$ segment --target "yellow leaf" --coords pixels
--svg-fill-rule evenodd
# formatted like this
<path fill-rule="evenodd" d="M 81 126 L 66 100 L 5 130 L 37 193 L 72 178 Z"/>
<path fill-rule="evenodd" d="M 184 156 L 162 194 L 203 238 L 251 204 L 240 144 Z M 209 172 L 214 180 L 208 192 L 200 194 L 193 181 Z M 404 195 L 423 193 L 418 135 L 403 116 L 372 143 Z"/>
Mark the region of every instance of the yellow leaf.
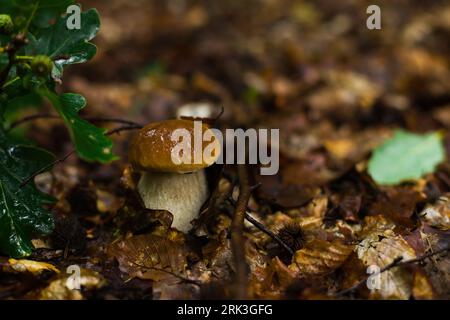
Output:
<path fill-rule="evenodd" d="M 59 277 L 51 282 L 48 286 L 43 289 L 38 293 L 37 298 L 41 300 L 80 300 L 84 299 L 81 291 L 76 288 L 73 288 L 73 279 L 74 275 L 67 273 L 68 274 L 62 273 Z M 97 289 L 101 287 L 105 284 L 105 280 L 97 272 L 87 269 L 80 268 L 80 276 L 77 280 L 81 289 L 81 287 L 86 290 Z"/>
<path fill-rule="evenodd" d="M 20 272 L 25 272 L 27 271 L 35 275 L 40 273 L 45 270 L 49 270 L 59 274 L 59 270 L 54 266 L 48 263 L 41 262 L 30 260 L 23 259 L 19 260 L 13 259 L 12 258 L 8 260 L 9 263 L 11 268 L 15 271 Z"/>

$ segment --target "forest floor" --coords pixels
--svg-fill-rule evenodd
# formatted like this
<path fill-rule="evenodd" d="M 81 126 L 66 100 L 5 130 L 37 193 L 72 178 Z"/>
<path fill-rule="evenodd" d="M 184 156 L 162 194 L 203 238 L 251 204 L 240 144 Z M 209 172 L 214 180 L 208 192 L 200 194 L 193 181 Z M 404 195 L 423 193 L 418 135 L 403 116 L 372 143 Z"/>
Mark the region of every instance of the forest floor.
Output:
<path fill-rule="evenodd" d="M 61 91 L 82 93 L 88 100 L 83 116 L 121 118 L 142 124 L 175 118 L 180 107 L 189 103 L 208 105 L 216 116 L 223 105 L 224 113 L 215 124 L 219 128 L 280 128 L 280 170 L 276 176 L 261 176 L 255 166 L 245 167 L 245 180 L 234 165 L 215 165 L 207 170 L 212 195 L 190 233 L 184 234 L 170 227 L 171 213 L 144 209 L 135 190 L 135 176 L 130 171 L 127 155 L 134 130 L 113 135 L 118 160 L 108 165 L 85 163 L 74 155 L 35 179 L 39 187 L 57 198 L 53 211 L 57 227 L 51 237 L 32 240 L 36 248 L 27 263 L 1 257 L 0 298 L 111 299 L 187 299 L 244 297 L 258 299 L 450 299 L 449 219 L 450 211 L 450 162 L 443 162 L 435 171 L 417 180 L 390 186 L 380 186 L 367 174 L 367 162 L 373 150 L 400 128 L 417 133 L 442 132 L 448 160 L 450 156 L 450 6 L 447 1 L 398 1 L 382 4 L 382 30 L 367 30 L 366 25 L 368 1 L 204 1 L 84 0 L 82 6 L 98 8 L 103 26 L 95 41 L 99 52 L 89 64 L 68 68 Z M 70 139 L 60 120 L 40 119 L 23 125 L 38 144 L 60 156 L 72 150 Z M 237 266 L 233 258 L 232 223 L 239 192 L 242 188 L 252 189 L 246 212 L 263 227 L 245 221 L 243 231 L 245 259 Z M 374 265 L 383 270 L 379 278 L 379 290 L 369 290 L 365 284 L 368 268 Z M 71 290 L 67 284 L 73 265 L 80 267 L 82 290 Z M 249 274 L 240 282 L 240 269 Z M 423 214 L 425 209 L 433 211 L 437 217 Z"/>

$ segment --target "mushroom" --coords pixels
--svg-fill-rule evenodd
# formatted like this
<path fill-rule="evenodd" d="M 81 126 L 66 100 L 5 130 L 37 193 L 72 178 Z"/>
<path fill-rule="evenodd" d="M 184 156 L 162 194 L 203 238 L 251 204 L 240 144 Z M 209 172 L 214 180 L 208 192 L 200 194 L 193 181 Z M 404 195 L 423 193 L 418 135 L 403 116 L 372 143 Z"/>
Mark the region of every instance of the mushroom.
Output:
<path fill-rule="evenodd" d="M 167 120 L 149 124 L 140 130 L 133 141 L 129 153 L 129 159 L 134 169 L 143 172 L 138 183 L 138 191 L 146 208 L 157 210 L 168 210 L 173 216 L 172 227 L 186 233 L 192 228 L 191 221 L 198 217 L 200 208 L 207 199 L 209 195 L 208 185 L 204 169 L 212 164 L 218 159 L 220 152 L 220 143 L 212 130 L 205 124 L 198 121 L 199 125 L 190 120 Z M 189 134 L 190 138 L 183 142 L 188 149 L 189 154 L 184 154 L 186 149 L 179 151 L 180 144 L 179 139 L 174 139 L 174 133 L 178 128 Z M 192 161 L 179 163 L 173 162 L 173 152 L 182 157 L 188 155 Z M 209 142 L 205 143 L 203 137 L 210 136 Z M 202 144 L 197 146 L 200 138 Z M 200 133 L 201 137 L 195 136 Z"/>

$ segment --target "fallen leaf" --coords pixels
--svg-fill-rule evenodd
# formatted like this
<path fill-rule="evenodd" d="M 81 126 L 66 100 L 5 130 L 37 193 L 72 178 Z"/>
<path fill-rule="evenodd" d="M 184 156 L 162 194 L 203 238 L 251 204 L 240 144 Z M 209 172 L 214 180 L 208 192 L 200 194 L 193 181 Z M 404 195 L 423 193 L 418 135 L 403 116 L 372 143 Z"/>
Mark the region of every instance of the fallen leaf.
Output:
<path fill-rule="evenodd" d="M 450 199 L 446 196 L 442 196 L 433 204 L 428 204 L 418 215 L 429 224 L 434 227 L 436 227 L 445 230 L 450 230 Z"/>
<path fill-rule="evenodd" d="M 186 258 L 188 253 L 187 249 L 182 244 L 154 235 L 148 234 L 134 236 L 120 241 L 113 244 L 108 248 L 108 255 L 115 258 L 119 263 L 120 270 L 128 274 L 132 277 L 137 277 L 143 279 L 150 279 L 156 281 L 170 277 L 174 275 L 178 275 L 182 276 L 185 272 L 187 264 Z"/>
<path fill-rule="evenodd" d="M 336 241 L 330 242 L 322 240 L 313 240 L 305 245 L 305 247 L 300 250 L 296 251 L 291 264 L 289 265 L 289 269 L 299 273 L 302 276 L 313 276 L 324 275 L 332 272 L 342 265 L 351 253 L 353 249 L 353 245 L 346 245 Z"/>
<path fill-rule="evenodd" d="M 37 298 L 41 300 L 84 300 L 83 292 L 101 288 L 106 283 L 102 276 L 96 272 L 88 269 L 80 268 L 80 274 L 79 283 L 80 287 L 84 289 L 83 291 L 77 289 L 73 287 L 73 275 L 68 273 L 61 273 L 57 279 L 51 281 L 49 285 L 37 293 Z"/>
<path fill-rule="evenodd" d="M 366 229 L 361 232 L 366 235 L 363 240 L 356 246 L 355 250 L 360 260 L 368 267 L 379 270 L 389 265 L 396 259 L 401 258 L 405 261 L 416 258 L 416 254 L 413 248 L 409 245 L 407 241 L 393 231 L 394 225 L 390 225 L 384 217 L 373 217 L 371 223 L 366 225 Z M 374 288 L 371 292 L 373 297 L 380 297 L 383 299 L 409 299 L 412 288 L 412 278 L 410 273 L 402 267 L 394 267 L 378 275 L 379 287 Z"/>
<path fill-rule="evenodd" d="M 425 198 L 417 191 L 405 188 L 393 188 L 391 187 L 386 189 L 383 193 L 378 195 L 375 202 L 370 206 L 369 210 L 370 214 L 381 215 L 387 217 L 398 224 L 403 227 L 413 227 L 413 222 L 411 218 L 413 215 L 417 204 Z"/>
<path fill-rule="evenodd" d="M 404 131 L 398 130 L 393 137 L 375 150 L 368 164 L 368 171 L 376 183 L 383 185 L 391 185 L 400 183 L 409 180 L 419 179 L 425 174 L 433 172 L 438 164 L 445 159 L 445 153 L 440 133 L 434 133 L 423 135 L 418 135 Z"/>
<path fill-rule="evenodd" d="M 44 271 L 46 270 L 48 271 L 52 271 L 59 274 L 59 270 L 54 266 L 52 264 L 30 260 L 23 259 L 17 260 L 12 258 L 8 260 L 9 266 L 11 269 L 17 272 L 29 272 L 35 275 L 39 274 Z"/>
<path fill-rule="evenodd" d="M 432 286 L 431 283 L 428 278 L 424 272 L 420 270 L 416 270 L 414 274 L 414 276 L 412 294 L 415 300 L 429 300 L 434 298 L 435 294 Z"/>

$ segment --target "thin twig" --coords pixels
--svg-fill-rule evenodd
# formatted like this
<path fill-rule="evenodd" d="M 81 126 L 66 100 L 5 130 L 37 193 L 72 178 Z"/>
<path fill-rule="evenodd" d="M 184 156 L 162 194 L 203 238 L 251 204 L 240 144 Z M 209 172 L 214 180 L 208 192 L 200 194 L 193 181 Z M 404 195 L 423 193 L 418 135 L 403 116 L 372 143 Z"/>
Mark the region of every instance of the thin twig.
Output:
<path fill-rule="evenodd" d="M 110 135 L 122 132 L 123 131 L 135 130 L 143 128 L 142 127 L 142 125 L 136 124 L 137 125 L 132 125 L 120 127 L 113 129 L 107 132 L 106 135 Z"/>
<path fill-rule="evenodd" d="M 266 234 L 279 244 L 279 245 L 287 251 L 288 251 L 290 255 L 294 255 L 294 252 L 291 247 L 290 247 L 279 237 L 265 226 L 254 218 L 251 215 L 247 210 L 245 214 L 245 219 L 249 221 L 251 223 L 258 229 Z M 228 197 L 228 201 L 234 206 L 236 206 L 236 201 L 230 197 Z"/>
<path fill-rule="evenodd" d="M 64 161 L 68 158 L 73 154 L 75 153 L 75 149 L 72 149 L 71 151 L 66 154 L 62 157 L 57 159 L 41 168 L 33 172 L 32 174 L 22 181 L 19 187 L 20 189 L 24 187 L 38 175 L 48 170 L 54 166 L 55 165 Z"/>
<path fill-rule="evenodd" d="M 166 273 L 175 277 L 179 279 L 188 283 L 194 284 L 200 286 L 202 285 L 202 282 L 197 280 L 187 278 L 174 272 L 167 270 L 159 268 L 154 267 L 150 267 L 136 263 L 137 262 L 132 261 L 133 264 L 141 268 L 143 268 L 149 270 L 157 271 Z"/>
<path fill-rule="evenodd" d="M 245 240 L 243 234 L 244 221 L 247 205 L 251 192 L 249 184 L 249 178 L 245 164 L 238 164 L 237 169 L 239 181 L 239 194 L 231 227 L 231 240 L 232 248 L 236 271 L 236 299 L 247 299 L 247 268 L 245 254 Z"/>
<path fill-rule="evenodd" d="M 34 172 L 32 174 L 22 181 L 19 188 L 23 188 L 25 186 L 31 181 L 38 175 L 48 170 L 54 166 L 55 165 L 64 161 L 68 158 L 73 154 L 74 154 L 76 150 L 72 148 L 72 150 L 60 158 L 59 158 Z M 110 135 L 118 133 L 124 131 L 133 130 L 142 128 L 142 126 L 140 125 L 132 125 L 128 126 L 124 126 L 113 129 L 107 132 L 105 135 Z"/>
<path fill-rule="evenodd" d="M 401 256 L 396 258 L 389 264 L 375 273 L 371 274 L 360 281 L 351 287 L 343 290 L 336 293 L 335 296 L 341 296 L 351 292 L 355 290 L 365 283 L 366 283 L 369 278 L 380 274 L 393 268 L 398 266 L 402 266 L 414 263 L 421 262 L 428 258 L 450 250 L 450 246 L 437 251 L 429 253 L 417 258 L 409 260 L 403 261 Z"/>
<path fill-rule="evenodd" d="M 13 129 L 22 124 L 39 119 L 61 119 L 59 115 L 44 113 L 39 113 L 27 116 L 26 116 L 18 120 L 13 122 L 8 129 L 8 131 Z M 116 118 L 100 117 L 83 117 L 81 118 L 88 121 L 97 122 L 106 122 L 126 124 L 127 125 L 139 126 L 143 126 L 133 121 Z"/>
<path fill-rule="evenodd" d="M 221 106 L 221 110 L 217 116 L 212 120 L 214 120 L 214 124 L 215 123 L 220 119 L 224 112 L 224 108 L 225 107 Z"/>

